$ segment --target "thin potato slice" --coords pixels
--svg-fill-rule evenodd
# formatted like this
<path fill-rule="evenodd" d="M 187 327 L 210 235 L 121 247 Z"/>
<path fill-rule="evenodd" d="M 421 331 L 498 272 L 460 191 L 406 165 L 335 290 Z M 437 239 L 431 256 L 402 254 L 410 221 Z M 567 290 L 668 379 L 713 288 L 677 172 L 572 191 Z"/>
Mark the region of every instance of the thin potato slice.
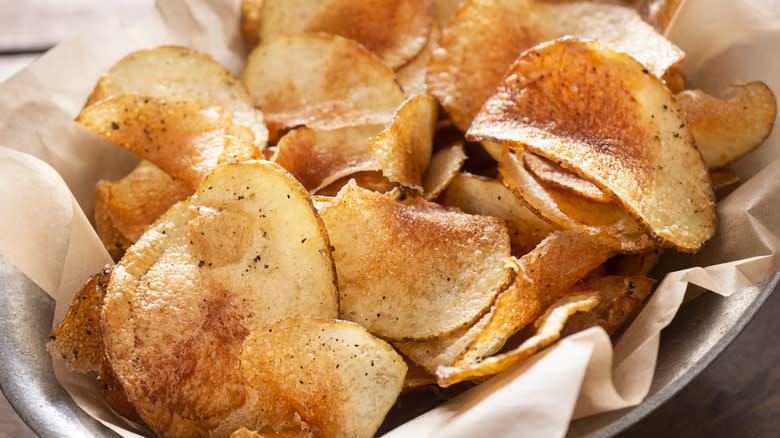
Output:
<path fill-rule="evenodd" d="M 111 219 L 115 227 L 132 242 L 137 241 L 146 229 L 150 225 L 174 204 L 185 199 L 193 193 L 192 189 L 171 177 L 153 164 L 147 161 L 142 161 L 131 173 L 116 183 L 100 181 L 101 186 L 105 185 L 108 191 L 108 208 Z"/>
<path fill-rule="evenodd" d="M 441 34 L 441 27 L 435 22 L 433 22 L 429 37 L 427 43 L 416 57 L 407 64 L 396 71 L 396 79 L 407 97 L 411 97 L 420 94 L 427 94 L 428 90 L 426 80 L 426 75 L 428 66 L 432 53 Z"/>
<path fill-rule="evenodd" d="M 63 321 L 51 330 L 49 334 L 49 341 L 46 347 L 48 351 L 64 359 L 66 366 L 69 370 L 81 373 L 98 370 L 102 361 L 103 351 L 103 343 L 99 325 L 102 306 L 111 271 L 110 267 L 106 266 L 102 272 L 92 275 L 73 300 Z"/>
<path fill-rule="evenodd" d="M 276 152 L 271 160 L 281 165 L 295 176 L 308 190 L 315 192 L 346 176 L 363 171 L 377 171 L 381 168 L 368 146 L 368 140 L 384 129 L 385 124 L 370 124 L 331 129 L 313 129 L 306 127 L 295 128 L 283 136 L 278 143 Z"/>
<path fill-rule="evenodd" d="M 594 326 L 599 325 L 611 336 L 628 321 L 632 320 L 644 301 L 649 295 L 656 281 L 642 276 L 603 276 L 584 280 L 583 288 L 598 291 L 600 299 L 599 305 L 587 312 L 581 312 L 571 316 L 567 322 L 562 334 L 562 337 Z"/>
<path fill-rule="evenodd" d="M 383 175 L 381 171 L 361 171 L 342 178 L 317 191 L 318 195 L 335 197 L 341 189 L 351 181 L 354 181 L 357 186 L 379 193 L 387 193 L 400 188 L 397 183 L 393 183 Z"/>
<path fill-rule="evenodd" d="M 420 52 L 428 39 L 434 16 L 434 0 L 328 0 L 327 6 L 319 8 L 306 27 L 307 32 L 322 32 L 339 35 L 358 42 L 394 70 L 406 64 Z"/>
<path fill-rule="evenodd" d="M 261 405 L 281 418 L 271 420 L 273 424 L 284 425 L 299 415 L 315 437 L 372 437 L 400 393 L 403 385 L 407 367 L 402 357 L 387 343 L 367 332 L 362 326 L 346 321 L 329 321 L 313 318 L 293 318 L 279 321 L 251 334 L 246 340 L 241 355 L 242 372 L 248 383 L 260 393 Z"/>
<path fill-rule="evenodd" d="M 427 171 L 423 176 L 422 184 L 424 193 L 425 200 L 431 200 L 439 196 L 459 173 L 460 170 L 467 158 L 461 140 L 450 146 L 439 150 L 432 155 Z"/>
<path fill-rule="evenodd" d="M 243 70 L 241 77 L 255 103 L 261 107 L 273 139 L 278 137 L 279 130 L 304 124 L 316 130 L 369 123 L 385 123 L 391 120 L 396 109 L 404 100 L 403 92 L 395 81 L 394 73 L 378 59 L 356 43 L 338 36 L 326 34 L 297 34 L 283 36 L 263 43 L 252 51 Z"/>
<path fill-rule="evenodd" d="M 331 204 L 321 212 L 333 244 L 340 294 L 340 318 L 357 322 L 379 336 L 395 341 L 428 340 L 448 334 L 475 321 L 488 309 L 496 295 L 509 280 L 510 271 L 503 261 L 509 256 L 509 240 L 503 221 L 496 218 L 466 215 L 417 198 L 405 206 L 387 196 L 359 188 L 355 183 L 345 185 Z"/>
<path fill-rule="evenodd" d="M 644 67 L 627 55 L 613 51 L 597 43 L 566 38 L 537 46 L 521 55 L 509 70 L 497 91 L 484 106 L 469 130 L 467 138 L 516 146 L 545 157 L 576 173 L 614 195 L 616 199 L 655 239 L 659 245 L 671 246 L 685 252 L 695 252 L 713 235 L 715 228 L 714 197 L 706 169 L 685 118 L 668 89 Z"/>
<path fill-rule="evenodd" d="M 531 153 L 525 153 L 523 156 L 526 168 L 537 178 L 542 182 L 552 186 L 572 192 L 577 195 L 597 202 L 606 203 L 614 202 L 611 195 L 578 175 L 559 166 L 547 159 Z"/>
<path fill-rule="evenodd" d="M 564 296 L 549 307 L 536 323 L 537 328 L 536 333 L 525 341 L 519 346 L 505 353 L 489 357 L 475 364 L 464 367 L 454 367 L 442 366 L 437 369 L 437 381 L 439 385 L 445 387 L 464 380 L 473 379 L 493 375 L 503 371 L 515 364 L 530 357 L 535 353 L 558 340 L 568 318 L 577 312 L 589 311 L 598 305 L 599 301 L 598 293 L 594 291 L 586 293 L 577 293 Z"/>
<path fill-rule="evenodd" d="M 617 204 L 605 204 L 587 199 L 565 190 L 561 190 L 541 184 L 523 165 L 523 158 L 527 153 L 520 157 L 506 150 L 499 164 L 499 172 L 507 185 L 515 195 L 521 199 L 534 211 L 560 228 L 576 230 L 607 241 L 615 248 L 625 253 L 641 252 L 653 246 L 653 242 L 633 217 Z"/>
<path fill-rule="evenodd" d="M 580 280 L 615 254 L 614 250 L 605 245 L 600 241 L 573 231 L 561 231 L 552 234 L 529 253 L 520 258 L 512 260 L 516 274 L 515 282 L 499 295 L 491 310 L 493 315 L 469 346 L 455 361 L 454 366 L 461 367 L 470 367 L 480 362 L 486 357 L 499 351 L 511 337 L 532 322 L 556 299 L 568 291 Z"/>
<path fill-rule="evenodd" d="M 725 167 L 710 170 L 710 178 L 712 182 L 714 191 L 720 199 L 735 189 L 741 184 L 741 180 L 736 174 L 733 169 Z"/>
<path fill-rule="evenodd" d="M 109 210 L 110 189 L 109 188 L 110 182 L 103 180 L 98 182 L 96 190 L 96 199 L 94 207 L 94 211 L 95 229 L 103 244 L 111 256 L 113 261 L 117 262 L 121 259 L 125 252 L 133 243 L 118 230 L 113 223 Z"/>
<path fill-rule="evenodd" d="M 261 151 L 265 147 L 268 136 L 262 113 L 253 107 L 251 98 L 239 80 L 223 66 L 209 56 L 184 47 L 164 46 L 133 52 L 115 64 L 109 72 L 101 78 L 85 104 L 85 108 L 100 101 L 126 94 L 136 94 L 160 98 L 173 98 L 177 97 L 197 99 L 210 106 L 220 106 L 228 113 L 236 123 L 249 129 L 254 137 L 253 141 Z"/>
<path fill-rule="evenodd" d="M 245 154 L 257 159 L 261 154 L 252 144 L 252 134 L 244 128 L 234 124 L 231 118 L 218 107 L 212 107 L 194 99 L 184 98 L 155 98 L 130 94 L 105 100 L 85 108 L 78 116 L 77 121 L 107 140 L 122 146 L 154 164 L 171 176 L 193 190 L 218 163 L 224 151 L 235 149 L 235 145 L 228 137 L 234 137 L 252 151 Z"/>
<path fill-rule="evenodd" d="M 327 233 L 305 189 L 278 165 L 269 162 L 248 161 L 226 164 L 215 169 L 188 200 L 176 204 L 150 227 L 113 270 L 101 315 L 101 324 L 106 354 L 111 367 L 143 421 L 161 436 L 207 434 L 224 437 L 241 426 L 260 431 L 264 421 L 257 392 L 247 387 L 241 373 L 239 355 L 246 335 L 282 318 L 300 316 L 337 317 L 338 310 L 335 274 Z"/>
<path fill-rule="evenodd" d="M 442 198 L 442 203 L 447 206 L 456 207 L 467 213 L 498 217 L 506 220 L 510 233 L 510 239 L 513 249 L 523 254 L 533 249 L 551 233 L 555 230 L 554 226 L 541 219 L 535 214 L 507 188 L 498 181 L 466 173 L 460 173 L 451 183 Z"/>
<path fill-rule="evenodd" d="M 761 144 L 769 135 L 773 126 L 777 109 L 775 97 L 771 90 L 762 82 L 753 82 L 748 84 L 738 83 L 727 89 L 725 93 L 728 97 L 724 100 L 707 94 L 700 90 L 687 90 L 677 94 L 676 99 L 679 106 L 683 111 L 693 132 L 696 143 L 708 167 L 713 168 L 721 167 L 749 153 Z"/>
<path fill-rule="evenodd" d="M 522 52 L 542 42 L 568 35 L 597 40 L 608 47 L 627 53 L 641 62 L 653 73 L 660 76 L 667 68 L 682 60 L 683 53 L 642 20 L 634 9 L 622 6 L 592 2 L 567 2 L 559 4 L 530 0 L 472 0 L 462 6 L 440 38 L 440 47 L 434 51 L 427 78 L 429 91 L 437 98 L 459 129 L 465 132 L 483 104 L 499 84 L 506 70 Z"/>
<path fill-rule="evenodd" d="M 383 173 L 389 180 L 422 193 L 422 177 L 429 164 L 433 143 L 433 138 L 437 112 L 437 103 L 430 95 L 417 95 L 406 100 L 395 113 L 389 126 L 377 135 L 369 140 L 368 147 L 380 165 Z"/>

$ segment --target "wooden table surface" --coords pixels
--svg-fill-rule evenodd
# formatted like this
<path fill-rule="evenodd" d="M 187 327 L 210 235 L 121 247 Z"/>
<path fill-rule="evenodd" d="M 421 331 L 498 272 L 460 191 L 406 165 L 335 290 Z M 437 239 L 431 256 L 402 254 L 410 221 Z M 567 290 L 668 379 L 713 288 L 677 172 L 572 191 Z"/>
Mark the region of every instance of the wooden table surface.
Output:
<path fill-rule="evenodd" d="M 715 362 L 678 394 L 638 424 L 622 434 L 619 438 L 682 436 L 690 438 L 739 437 L 780 438 L 780 345 L 773 336 L 780 331 L 780 294 L 774 293 L 743 332 Z M 21 2 L 14 0 L 0 0 L 0 81 L 10 76 L 36 58 L 43 51 L 69 36 L 75 31 L 108 16 L 118 16 L 128 23 L 141 17 L 152 6 L 153 0 L 126 0 L 109 2 L 94 0 L 36 0 Z M 0 438 L 23 438 L 36 436 L 19 418 L 4 398 L 0 396 Z"/>

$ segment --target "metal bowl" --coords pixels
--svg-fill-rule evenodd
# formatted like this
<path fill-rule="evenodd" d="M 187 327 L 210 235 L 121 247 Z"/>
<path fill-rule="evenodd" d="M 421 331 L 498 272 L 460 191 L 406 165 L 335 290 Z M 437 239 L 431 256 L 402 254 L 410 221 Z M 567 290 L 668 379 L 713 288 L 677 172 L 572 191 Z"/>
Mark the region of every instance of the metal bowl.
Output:
<path fill-rule="evenodd" d="M 42 438 L 75 437 L 114 437 L 118 435 L 89 416 L 78 407 L 55 379 L 49 354 L 45 348 L 54 310 L 54 302 L 49 296 L 4 258 L 0 256 L 0 320 L 0 354 L 4 358 L 0 365 L 0 388 L 19 415 Z M 682 308 L 670 326 L 663 331 L 655 376 L 647 400 L 635 407 L 601 414 L 574 421 L 567 436 L 574 437 L 602 438 L 612 436 L 635 424 L 679 391 L 712 362 L 735 338 L 746 325 L 780 282 L 780 269 L 762 284 L 749 287 L 726 298 L 710 293 L 702 295 Z"/>

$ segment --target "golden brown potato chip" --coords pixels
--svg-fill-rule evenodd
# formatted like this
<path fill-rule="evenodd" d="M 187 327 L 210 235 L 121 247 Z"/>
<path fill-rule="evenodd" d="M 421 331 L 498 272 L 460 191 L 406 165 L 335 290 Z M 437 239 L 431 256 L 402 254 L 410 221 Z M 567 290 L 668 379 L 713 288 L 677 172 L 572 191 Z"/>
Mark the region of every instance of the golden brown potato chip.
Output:
<path fill-rule="evenodd" d="M 362 47 L 348 39 L 328 34 L 298 34 L 283 36 L 263 43 L 252 51 L 243 70 L 241 77 L 255 103 L 262 108 L 272 138 L 278 138 L 278 133 L 281 129 L 303 125 L 319 129 L 374 123 L 385 123 L 391 120 L 396 109 L 404 100 L 404 96 L 391 70 Z"/>
<path fill-rule="evenodd" d="M 595 42 L 566 38 L 537 46 L 521 55 L 507 73 L 496 93 L 485 104 L 469 130 L 466 138 L 518 146 L 552 160 L 613 194 L 618 202 L 653 236 L 659 245 L 672 246 L 684 252 L 695 252 L 713 235 L 715 228 L 714 197 L 706 169 L 685 118 L 668 89 L 644 67 L 627 55 L 613 51 Z"/>
<path fill-rule="evenodd" d="M 687 81 L 685 76 L 679 68 L 675 67 L 670 67 L 661 77 L 662 80 L 672 93 L 676 94 L 681 92 L 687 88 Z"/>
<path fill-rule="evenodd" d="M 372 335 L 359 325 L 345 321 L 330 321 L 314 318 L 290 318 L 271 324 L 253 333 L 246 339 L 241 356 L 242 371 L 248 383 L 257 390 L 267 415 L 271 415 L 271 426 L 278 430 L 298 416 L 310 429 L 314 436 L 329 437 L 372 437 L 401 391 L 407 369 L 404 359 L 388 344 Z"/>
<path fill-rule="evenodd" d="M 92 275 L 73 300 L 63 321 L 51 330 L 49 334 L 49 341 L 46 346 L 47 350 L 53 354 L 61 357 L 65 362 L 67 369 L 81 373 L 98 370 L 102 361 L 103 351 L 103 343 L 100 328 L 100 314 L 106 289 L 111 273 L 111 268 L 107 265 L 102 272 Z"/>
<path fill-rule="evenodd" d="M 357 322 L 381 337 L 393 340 L 429 340 L 450 333 L 475 321 L 487 310 L 496 295 L 509 280 L 510 272 L 504 261 L 509 255 L 509 240 L 503 221 L 492 217 L 467 215 L 420 199 L 413 199 L 406 205 L 381 194 L 362 189 L 352 182 L 344 187 L 330 205 L 321 212 L 333 245 L 340 295 L 340 318 Z"/>
<path fill-rule="evenodd" d="M 276 162 L 292 173 L 309 191 L 316 192 L 341 178 L 361 171 L 380 170 L 381 168 L 368 146 L 368 140 L 386 128 L 384 124 L 368 124 L 331 129 L 313 129 L 306 127 L 295 128 L 283 136 L 279 141 L 276 152 L 271 161 Z"/>
<path fill-rule="evenodd" d="M 642 276 L 604 276 L 593 278 L 586 278 L 581 288 L 598 291 L 600 300 L 598 306 L 586 312 L 581 312 L 570 317 L 561 335 L 566 336 L 597 325 L 601 327 L 611 336 L 622 326 L 633 318 L 644 301 L 649 295 L 656 281 Z"/>
<path fill-rule="evenodd" d="M 444 205 L 456 207 L 467 213 L 498 217 L 506 220 L 510 233 L 510 239 L 514 250 L 519 247 L 519 252 L 524 253 L 530 251 L 555 230 L 555 227 L 541 219 L 535 214 L 507 188 L 499 182 L 488 178 L 473 175 L 466 173 L 460 173 L 452 182 L 441 199 Z"/>
<path fill-rule="evenodd" d="M 128 149 L 144 159 L 148 160 L 191 189 L 195 188 L 217 164 L 225 150 L 235 150 L 235 144 L 227 137 L 235 137 L 247 149 L 254 150 L 244 155 L 254 155 L 256 159 L 260 154 L 252 144 L 252 134 L 244 128 L 234 124 L 231 118 L 218 107 L 207 106 L 201 102 L 187 98 L 155 98 L 137 95 L 123 95 L 88 106 L 79 114 L 77 121 L 105 139 Z"/>
<path fill-rule="evenodd" d="M 435 385 L 436 381 L 435 376 L 427 371 L 422 367 L 413 362 L 406 360 L 407 370 L 402 391 L 403 392 L 408 392 L 429 385 Z"/>
<path fill-rule="evenodd" d="M 458 174 L 467 157 L 464 150 L 462 141 L 459 141 L 450 146 L 439 150 L 432 155 L 427 171 L 423 176 L 422 184 L 425 200 L 431 200 L 439 196 L 447 187 Z"/>
<path fill-rule="evenodd" d="M 590 200 L 568 191 L 559 189 L 541 184 L 523 165 L 523 158 L 526 154 L 519 156 L 506 150 L 499 164 L 499 171 L 504 181 L 514 194 L 525 202 L 528 207 L 560 228 L 575 230 L 607 241 L 617 249 L 625 253 L 641 252 L 652 246 L 653 242 L 633 217 L 617 204 L 606 204 Z"/>
<path fill-rule="evenodd" d="M 430 93 L 437 98 L 459 129 L 465 132 L 483 104 L 500 83 L 503 75 L 519 54 L 539 43 L 568 35 L 597 40 L 608 47 L 627 53 L 641 62 L 653 73 L 660 76 L 668 67 L 682 60 L 683 53 L 642 20 L 634 9 L 622 6 L 592 2 L 567 2 L 559 4 L 532 0 L 472 0 L 462 6 L 449 25 L 443 30 L 439 45 L 432 57 L 427 78 Z"/>
<path fill-rule="evenodd" d="M 327 6 L 319 8 L 306 27 L 306 32 L 322 32 L 339 35 L 358 42 L 394 70 L 406 64 L 420 52 L 428 39 L 434 16 L 434 0 L 328 0 Z"/>
<path fill-rule="evenodd" d="M 309 315 L 335 319 L 338 313 L 335 273 L 326 231 L 306 191 L 291 175 L 272 162 L 247 161 L 219 166 L 203 182 L 192 197 L 171 207 L 128 251 L 112 273 L 100 319 L 106 354 L 112 369 L 144 422 L 159 435 L 209 434 L 224 437 L 240 426 L 259 431 L 264 422 L 257 392 L 246 386 L 238 358 L 246 335 L 282 318 Z"/>
<path fill-rule="evenodd" d="M 519 346 L 507 352 L 489 357 L 473 365 L 462 367 L 454 367 L 442 366 L 437 369 L 437 381 L 439 385 L 445 387 L 464 380 L 494 375 L 531 356 L 538 351 L 558 340 L 568 318 L 577 312 L 589 311 L 599 304 L 599 297 L 597 292 L 593 292 L 569 294 L 564 296 L 549 307 L 536 323 L 537 330 L 535 334 L 526 340 Z"/>
<path fill-rule="evenodd" d="M 411 97 L 420 94 L 427 94 L 428 90 L 426 82 L 426 75 L 429 62 L 437 42 L 440 37 L 441 31 L 440 26 L 435 22 L 433 22 L 429 37 L 427 43 L 414 59 L 396 71 L 396 79 L 407 97 Z"/>
<path fill-rule="evenodd" d="M 176 180 L 148 161 L 142 161 L 131 173 L 116 183 L 102 181 L 98 183 L 108 191 L 108 209 L 112 222 L 117 229 L 132 242 L 137 241 L 146 229 L 151 224 L 174 204 L 185 199 L 192 194 L 193 190 Z"/>
<path fill-rule="evenodd" d="M 253 106 L 252 101 L 242 83 L 223 66 L 209 56 L 184 47 L 164 46 L 151 49 L 140 50 L 130 54 L 115 64 L 109 72 L 101 78 L 85 104 L 85 107 L 110 98 L 126 94 L 136 94 L 159 98 L 170 98 L 179 97 L 196 99 L 210 106 L 220 106 L 228 113 L 236 123 L 249 129 L 254 136 L 253 141 L 261 151 L 265 146 L 268 136 L 262 113 Z"/>
<path fill-rule="evenodd" d="M 676 96 L 679 106 L 683 111 L 693 132 L 696 143 L 707 165 L 711 168 L 721 167 L 745 155 L 760 145 L 771 132 L 777 111 L 774 93 L 762 82 L 746 83 L 738 83 L 726 90 L 727 99 L 723 100 L 707 94 L 700 90 L 686 90 Z"/>
<path fill-rule="evenodd" d="M 365 189 L 380 193 L 386 193 L 396 189 L 400 189 L 397 183 L 393 183 L 383 175 L 381 171 L 361 171 L 342 178 L 317 191 L 317 195 L 330 196 L 336 196 L 345 185 L 351 181 L 355 181 L 356 185 Z"/>
<path fill-rule="evenodd" d="M 728 194 L 735 189 L 741 184 L 741 179 L 736 174 L 733 169 L 725 167 L 710 170 L 710 178 L 712 182 L 714 190 L 719 198 L 721 198 Z"/>
<path fill-rule="evenodd" d="M 577 195 L 597 202 L 606 203 L 614 202 L 611 195 L 578 175 L 559 166 L 547 159 L 531 153 L 524 153 L 523 157 L 526 168 L 541 182 L 554 187 L 572 192 Z"/>
<path fill-rule="evenodd" d="M 96 199 L 94 209 L 95 230 L 114 262 L 118 262 L 122 257 L 127 249 L 133 242 L 123 235 L 113 224 L 109 211 L 109 202 L 110 194 L 109 187 L 110 183 L 106 181 L 99 181 L 96 190 Z"/>
<path fill-rule="evenodd" d="M 101 353 L 102 361 L 98 373 L 98 378 L 103 390 L 103 395 L 106 401 L 113 410 L 129 420 L 138 423 L 143 423 L 137 412 L 127 398 L 126 394 L 121 384 L 117 379 L 104 355 L 101 346 Z"/>
<path fill-rule="evenodd" d="M 389 126 L 381 132 L 369 140 L 368 147 L 380 165 L 383 173 L 389 180 L 422 193 L 422 177 L 430 162 L 437 111 L 437 103 L 430 95 L 416 95 L 406 100 L 395 113 Z"/>
<path fill-rule="evenodd" d="M 516 275 L 515 282 L 499 295 L 491 310 L 492 315 L 483 328 L 463 353 L 455 360 L 454 367 L 469 367 L 478 363 L 490 355 L 498 352 L 511 337 L 536 319 L 554 300 L 570 290 L 578 281 L 615 254 L 614 250 L 600 241 L 574 231 L 560 231 L 552 234 L 529 253 L 518 259 L 512 259 Z"/>

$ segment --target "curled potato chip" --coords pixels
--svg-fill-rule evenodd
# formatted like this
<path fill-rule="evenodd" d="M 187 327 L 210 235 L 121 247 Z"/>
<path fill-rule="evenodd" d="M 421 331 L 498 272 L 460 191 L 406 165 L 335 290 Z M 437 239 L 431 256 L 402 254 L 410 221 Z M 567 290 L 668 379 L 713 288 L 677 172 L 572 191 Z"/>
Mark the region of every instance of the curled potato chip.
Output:
<path fill-rule="evenodd" d="M 438 385 L 445 387 L 464 380 L 494 375 L 531 356 L 538 351 L 558 340 L 568 318 L 577 312 L 588 311 L 597 306 L 599 302 L 599 297 L 596 291 L 584 293 L 577 293 L 566 295 L 551 305 L 539 319 L 536 323 L 537 329 L 535 334 L 526 340 L 519 346 L 507 352 L 489 357 L 473 365 L 462 367 L 439 366 L 436 373 Z"/>
<path fill-rule="evenodd" d="M 608 203 L 613 201 L 611 195 L 578 175 L 559 166 L 549 160 L 532 153 L 524 153 L 523 157 L 526 168 L 537 178 L 542 182 L 552 186 L 572 192 L 577 195 L 597 202 Z"/>
<path fill-rule="evenodd" d="M 185 199 L 192 194 L 193 190 L 171 177 L 153 164 L 147 161 L 142 161 L 131 173 L 116 183 L 100 181 L 101 186 L 105 186 L 108 191 L 108 210 L 113 224 L 123 235 L 133 242 L 139 239 L 147 227 L 151 224 L 174 204 Z"/>
<path fill-rule="evenodd" d="M 592 2 L 567 2 L 558 4 L 532 0 L 471 0 L 462 6 L 450 23 L 443 31 L 438 48 L 433 53 L 427 79 L 430 92 L 442 105 L 460 130 L 466 131 L 483 104 L 501 82 L 502 76 L 518 55 L 539 43 L 568 35 L 597 40 L 608 47 L 627 53 L 641 62 L 653 73 L 660 76 L 668 67 L 682 60 L 683 53 L 642 20 L 635 10 L 622 6 Z"/>
<path fill-rule="evenodd" d="M 743 156 L 758 147 L 769 135 L 773 126 L 777 109 L 775 97 L 771 90 L 763 82 L 737 83 L 724 92 L 728 97 L 724 100 L 707 94 L 700 90 L 686 90 L 675 96 L 679 106 L 683 111 L 692 130 L 696 143 L 708 167 L 713 168 L 721 167 Z"/>
<path fill-rule="evenodd" d="M 110 194 L 108 181 L 102 180 L 98 182 L 96 190 L 96 199 L 94 209 L 95 230 L 114 262 L 118 262 L 122 257 L 127 249 L 131 246 L 133 242 L 123 235 L 113 224 L 109 210 L 109 204 Z"/>
<path fill-rule="evenodd" d="M 384 129 L 385 124 L 369 124 L 331 129 L 313 129 L 306 127 L 295 128 L 283 136 L 278 143 L 276 152 L 271 161 L 276 162 L 292 173 L 309 191 L 316 192 L 343 177 L 362 171 L 380 170 L 380 166 L 368 146 L 368 140 Z"/>
<path fill-rule="evenodd" d="M 391 70 L 357 43 L 338 36 L 326 34 L 298 34 L 282 36 L 264 43 L 254 49 L 249 56 L 241 77 L 255 103 L 262 108 L 272 138 L 278 138 L 279 131 L 285 128 L 306 125 L 312 128 L 321 129 L 372 123 L 385 123 L 391 120 L 396 109 L 404 100 L 404 95 Z"/>
<path fill-rule="evenodd" d="M 196 99 L 210 106 L 220 106 L 228 113 L 236 123 L 249 129 L 254 137 L 252 141 L 262 150 L 265 146 L 268 136 L 262 113 L 254 107 L 247 91 L 239 80 L 223 66 L 209 56 L 184 47 L 170 46 L 162 46 L 157 48 L 141 50 L 131 53 L 115 64 L 109 72 L 100 79 L 85 105 L 90 106 L 100 101 L 126 94 L 136 94 L 159 98 L 173 98 L 178 97 Z"/>
<path fill-rule="evenodd" d="M 496 295 L 509 280 L 510 271 L 503 261 L 509 254 L 509 240 L 503 221 L 495 218 L 467 215 L 417 198 L 407 205 L 396 201 L 387 196 L 359 188 L 355 183 L 345 185 L 331 204 L 321 212 L 333 245 L 340 295 L 340 317 L 359 323 L 373 333 L 390 340 L 428 340 L 448 334 L 475 321 L 488 309 Z M 420 318 L 421 311 L 427 316 Z"/>
<path fill-rule="evenodd" d="M 406 100 L 395 113 L 389 126 L 381 132 L 369 140 L 368 147 L 380 165 L 383 173 L 390 181 L 396 182 L 406 187 L 422 192 L 422 177 L 430 162 L 437 111 L 437 103 L 430 95 L 416 95 Z"/>
<path fill-rule="evenodd" d="M 372 437 L 401 391 L 407 369 L 403 359 L 390 345 L 367 332 L 362 326 L 346 321 L 330 321 L 314 318 L 290 318 L 271 324 L 251 334 L 244 343 L 241 359 L 242 372 L 249 384 L 259 392 L 262 405 L 276 417 L 271 419 L 271 426 L 278 430 L 298 415 L 314 436 L 331 437 Z"/>
<path fill-rule="evenodd" d="M 441 199 L 444 205 L 456 207 L 467 213 L 498 217 L 506 220 L 513 249 L 523 253 L 530 251 L 555 230 L 554 226 L 541 219 L 535 214 L 507 188 L 498 181 L 466 173 L 460 173 L 452 182 Z"/>
<path fill-rule="evenodd" d="M 712 182 L 713 188 L 719 198 L 723 197 L 735 189 L 741 184 L 741 180 L 736 174 L 733 169 L 725 167 L 710 170 L 710 178 Z"/>
<path fill-rule="evenodd" d="M 114 268 L 100 317 L 106 355 L 112 369 L 142 420 L 160 435 L 210 434 L 223 437 L 241 426 L 259 431 L 264 422 L 256 391 L 246 387 L 240 368 L 239 354 L 246 335 L 282 318 L 308 315 L 335 318 L 338 312 L 335 272 L 326 231 L 309 198 L 307 191 L 278 165 L 269 162 L 247 161 L 223 165 L 215 169 L 188 200 L 176 204 L 151 226 Z"/>
<path fill-rule="evenodd" d="M 126 148 L 142 158 L 148 160 L 191 189 L 195 188 L 217 164 L 225 150 L 235 150 L 235 145 L 230 137 L 234 137 L 250 151 L 242 155 L 258 158 L 261 154 L 252 144 L 252 134 L 245 128 L 234 124 L 231 118 L 218 107 L 208 106 L 199 101 L 187 98 L 157 98 L 135 95 L 123 95 L 97 103 L 86 108 L 79 114 L 77 121 L 107 140 Z"/>
<path fill-rule="evenodd" d="M 102 361 L 103 351 L 103 343 L 99 323 L 103 300 L 111 272 L 110 267 L 106 266 L 102 271 L 91 276 L 73 300 L 65 317 L 60 323 L 49 332 L 49 341 L 46 346 L 47 350 L 65 360 L 66 367 L 70 370 L 81 373 L 98 370 Z"/>
<path fill-rule="evenodd" d="M 433 22 L 427 43 L 414 59 L 396 71 L 396 79 L 407 97 L 428 93 L 427 85 L 425 77 L 427 72 L 428 65 L 433 51 L 441 33 L 440 26 L 435 22 Z"/>
<path fill-rule="evenodd" d="M 522 148 L 545 157 L 576 173 L 614 195 L 615 199 L 653 236 L 659 245 L 672 246 L 684 252 L 696 252 L 715 231 L 714 197 L 706 169 L 685 118 L 668 89 L 644 67 L 627 55 L 613 51 L 595 42 L 566 38 L 537 46 L 521 55 L 510 69 L 496 92 L 484 106 L 467 133 L 469 139 L 497 142 Z"/>
<path fill-rule="evenodd" d="M 325 187 L 317 191 L 317 195 L 330 196 L 336 196 L 341 189 L 351 181 L 354 181 L 357 186 L 379 193 L 387 193 L 400 188 L 397 183 L 394 183 L 384 176 L 381 171 L 361 171 L 341 178 Z"/>
<path fill-rule="evenodd" d="M 499 171 L 505 183 L 517 197 L 521 199 L 534 211 L 560 228 L 576 230 L 604 240 L 623 252 L 630 253 L 641 252 L 652 246 L 652 241 L 639 225 L 636 220 L 617 204 L 605 204 L 593 201 L 570 192 L 541 184 L 523 165 L 523 158 L 526 154 L 519 156 L 506 150 L 499 164 Z"/>
<path fill-rule="evenodd" d="M 463 148 L 462 142 L 459 141 L 451 146 L 439 150 L 432 155 L 427 171 L 423 176 L 422 185 L 425 199 L 430 200 L 439 196 L 458 174 L 467 157 Z"/>

